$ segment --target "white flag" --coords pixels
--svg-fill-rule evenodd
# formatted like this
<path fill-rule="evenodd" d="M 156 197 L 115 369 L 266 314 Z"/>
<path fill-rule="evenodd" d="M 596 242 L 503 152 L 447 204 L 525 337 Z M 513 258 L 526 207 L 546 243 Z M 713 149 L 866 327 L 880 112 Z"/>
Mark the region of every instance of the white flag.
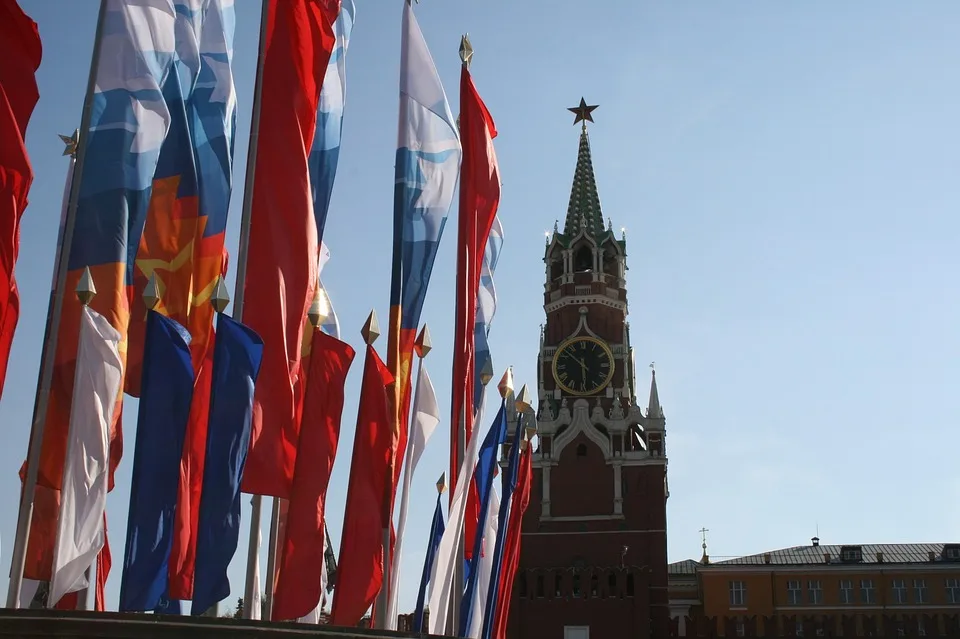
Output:
<path fill-rule="evenodd" d="M 495 488 L 491 486 L 491 491 L 486 523 L 483 531 L 482 552 L 478 567 L 478 580 L 474 595 L 473 614 L 471 618 L 471 625 L 466 636 L 471 639 L 479 639 L 482 630 L 484 619 L 484 614 L 493 566 L 493 561 L 499 520 L 500 498 Z"/>
<path fill-rule="evenodd" d="M 421 360 L 414 399 L 412 424 L 410 428 L 405 455 L 406 463 L 404 470 L 398 523 L 396 530 L 396 540 L 390 575 L 390 583 L 386 619 L 386 630 L 397 630 L 397 614 L 400 584 L 400 566 L 410 489 L 412 478 L 419 460 L 423 454 L 426 444 L 441 419 L 434 388 L 425 366 Z"/>
<path fill-rule="evenodd" d="M 52 576 L 48 605 L 52 608 L 65 594 L 86 588 L 88 584 L 85 573 L 93 564 L 104 543 L 103 519 L 105 510 L 109 470 L 109 433 L 122 382 L 122 362 L 118 349 L 121 335 L 105 318 L 88 307 L 83 307 L 82 312 L 67 447 L 61 491 L 61 504 L 53 559 Z"/>
<path fill-rule="evenodd" d="M 450 603 L 454 590 L 454 572 L 457 559 L 463 561 L 462 544 L 468 491 L 478 459 L 478 454 L 482 436 L 481 429 L 477 425 L 481 422 L 485 395 L 485 386 L 474 422 L 475 426 L 461 464 L 446 527 L 438 548 L 431 575 L 429 599 L 429 634 L 441 635 L 445 632 Z M 459 605 L 462 593 L 457 595 L 456 603 Z"/>
<path fill-rule="evenodd" d="M 263 598 L 260 583 L 260 568 L 259 559 L 261 544 L 261 531 L 258 522 L 256 538 L 256 548 L 253 583 L 252 602 L 245 602 L 245 606 L 250 606 L 250 620 L 261 620 L 262 604 Z"/>

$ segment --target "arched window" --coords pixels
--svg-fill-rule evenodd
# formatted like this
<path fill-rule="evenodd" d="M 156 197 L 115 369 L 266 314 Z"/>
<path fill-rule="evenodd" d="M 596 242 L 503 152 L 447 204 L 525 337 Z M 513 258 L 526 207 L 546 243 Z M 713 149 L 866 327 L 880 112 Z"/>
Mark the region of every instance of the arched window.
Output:
<path fill-rule="evenodd" d="M 603 272 L 608 275 L 615 276 L 619 276 L 619 268 L 617 254 L 613 248 L 609 247 L 604 250 L 602 260 L 603 260 L 602 267 Z"/>
<path fill-rule="evenodd" d="M 581 579 L 579 574 L 573 574 L 573 596 L 579 598 L 581 595 Z"/>
<path fill-rule="evenodd" d="M 563 274 L 563 262 L 562 258 L 553 260 L 550 264 L 550 276 L 551 280 L 559 279 Z"/>
<path fill-rule="evenodd" d="M 582 443 L 577 445 L 576 452 L 576 457 L 587 457 L 587 446 Z"/>
<path fill-rule="evenodd" d="M 574 272 L 585 272 L 593 270 L 593 253 L 590 247 L 585 244 L 574 253 Z"/>
<path fill-rule="evenodd" d="M 633 574 L 628 574 L 626 577 L 626 596 L 630 597 L 634 596 L 634 578 Z"/>
<path fill-rule="evenodd" d="M 518 585 L 519 592 L 519 596 L 523 598 L 527 597 L 527 577 L 525 573 L 520 575 L 519 580 L 519 587 Z"/>

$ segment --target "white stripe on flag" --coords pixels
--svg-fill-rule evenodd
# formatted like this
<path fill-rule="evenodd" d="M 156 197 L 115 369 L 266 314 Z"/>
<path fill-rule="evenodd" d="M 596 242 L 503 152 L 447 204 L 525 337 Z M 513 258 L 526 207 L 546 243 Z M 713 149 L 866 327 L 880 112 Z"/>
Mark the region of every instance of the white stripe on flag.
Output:
<path fill-rule="evenodd" d="M 48 606 L 53 607 L 64 595 L 88 587 L 85 573 L 93 564 L 104 543 L 103 520 L 105 508 L 109 470 L 109 432 L 122 381 L 122 362 L 119 352 L 120 334 L 104 317 L 85 306 L 82 310 L 70 422 L 61 493 L 61 504 L 53 559 L 52 576 Z"/>

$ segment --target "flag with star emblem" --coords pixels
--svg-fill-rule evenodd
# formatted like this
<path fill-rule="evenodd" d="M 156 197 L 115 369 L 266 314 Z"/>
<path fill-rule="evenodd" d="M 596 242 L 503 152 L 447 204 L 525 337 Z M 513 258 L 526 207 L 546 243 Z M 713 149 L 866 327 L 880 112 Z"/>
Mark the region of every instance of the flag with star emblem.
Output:
<path fill-rule="evenodd" d="M 214 312 L 209 299 L 219 276 L 224 272 L 224 236 L 232 188 L 233 140 L 236 118 L 236 99 L 231 68 L 235 21 L 233 0 L 205 0 L 192 11 L 178 11 L 178 21 L 185 23 L 178 33 L 174 63 L 177 73 L 172 73 L 162 89 L 171 115 L 170 130 L 160 152 L 146 220 L 133 267 L 133 290 L 125 389 L 128 394 L 139 397 L 147 310 L 139 293 L 154 274 L 161 295 L 156 311 L 175 320 L 190 332 L 193 369 L 199 369 L 209 345 Z"/>
<path fill-rule="evenodd" d="M 98 293 L 89 306 L 120 333 L 119 351 L 125 364 L 132 278 L 132 258 L 139 243 L 160 151 L 172 121 L 163 86 L 170 81 L 174 64 L 178 14 L 173 3 L 130 3 L 119 0 L 106 0 L 95 77 L 92 118 L 88 130 L 80 132 L 85 160 L 77 177 L 79 191 L 73 239 L 62 248 L 69 252 L 50 396 L 43 437 L 38 482 L 52 488 L 60 489 L 66 453 L 82 305 L 73 293 L 85 268 L 89 268 Z M 109 485 L 123 449 L 119 413 L 116 409 L 110 435 Z"/>

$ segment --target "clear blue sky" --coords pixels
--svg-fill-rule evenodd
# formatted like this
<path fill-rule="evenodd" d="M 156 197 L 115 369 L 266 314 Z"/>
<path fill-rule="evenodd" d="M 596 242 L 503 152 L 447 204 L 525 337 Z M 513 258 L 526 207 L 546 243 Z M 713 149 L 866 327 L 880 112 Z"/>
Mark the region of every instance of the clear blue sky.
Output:
<path fill-rule="evenodd" d="M 960 298 L 956 293 L 960 239 L 960 96 L 955 71 L 960 65 L 960 4 L 947 0 L 915 4 L 884 0 L 800 3 L 535 0 L 516 2 L 424 1 L 415 7 L 456 113 L 459 34 L 469 32 L 476 50 L 474 78 L 497 123 L 506 242 L 496 278 L 501 304 L 490 335 L 496 369 L 513 364 L 518 382 L 534 383 L 543 287 L 543 232 L 566 213 L 579 133 L 566 109 L 581 99 L 600 104 L 590 136 L 604 214 L 628 229 L 630 322 L 640 370 L 655 359 L 668 428 L 670 560 L 699 557 L 699 528 L 707 526 L 712 556 L 738 555 L 806 543 L 818 530 L 825 543 L 956 541 L 960 484 L 956 461 L 956 390 L 960 384 Z M 41 98 L 27 135 L 36 177 L 23 224 L 18 269 L 23 311 L 0 409 L 6 439 L 0 457 L 8 475 L 0 484 L 0 532 L 5 575 L 16 521 L 18 469 L 26 450 L 66 161 L 56 134 L 71 132 L 79 122 L 98 4 L 93 0 L 19 0 L 40 27 L 45 52 L 39 75 Z M 348 93 L 342 158 L 326 235 L 333 256 L 324 275 L 348 340 L 360 348 L 360 327 L 371 307 L 386 321 L 399 63 L 400 0 L 357 0 L 357 19 L 348 59 Z M 436 347 L 427 359 L 444 412 L 449 410 L 455 222 L 447 227 L 424 312 Z M 258 32 L 259 2 L 238 0 L 235 74 L 239 97 L 236 184 L 227 241 L 235 255 Z M 401 609 L 413 606 L 437 477 L 447 464 L 447 421 L 443 421 L 415 478 Z M 350 377 L 341 443 L 327 506 L 330 530 L 338 547 L 361 367 L 358 361 Z M 108 509 L 115 562 L 108 595 L 114 607 L 118 596 L 136 405 L 126 410 L 127 452 Z M 246 531 L 230 572 L 233 600 L 242 594 Z"/>

